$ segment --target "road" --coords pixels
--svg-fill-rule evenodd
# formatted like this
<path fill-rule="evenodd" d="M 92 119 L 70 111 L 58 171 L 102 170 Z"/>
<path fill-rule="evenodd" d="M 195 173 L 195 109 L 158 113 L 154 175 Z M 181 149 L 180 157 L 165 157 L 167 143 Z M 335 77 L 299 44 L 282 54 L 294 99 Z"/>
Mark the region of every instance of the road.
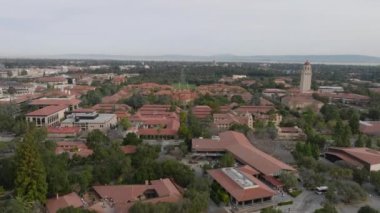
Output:
<path fill-rule="evenodd" d="M 311 191 L 304 190 L 301 194 L 294 199 L 294 203 L 292 205 L 280 206 L 279 209 L 280 209 L 284 212 L 293 212 L 312 213 L 317 209 L 321 208 L 322 207 L 321 203 L 323 203 L 324 197 L 323 195 L 318 195 Z"/>

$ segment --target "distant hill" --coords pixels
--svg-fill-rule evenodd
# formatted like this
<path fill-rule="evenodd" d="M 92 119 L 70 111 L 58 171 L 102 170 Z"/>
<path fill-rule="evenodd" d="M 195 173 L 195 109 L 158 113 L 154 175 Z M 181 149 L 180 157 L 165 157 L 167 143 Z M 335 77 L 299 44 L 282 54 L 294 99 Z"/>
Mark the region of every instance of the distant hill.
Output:
<path fill-rule="evenodd" d="M 139 56 L 117 55 L 86 54 L 68 54 L 64 55 L 45 56 L 42 58 L 70 59 L 80 59 L 113 60 L 143 60 L 150 61 L 148 60 L 157 61 L 205 61 L 228 62 L 249 62 L 272 63 L 302 63 L 308 60 L 315 64 L 315 63 L 336 64 L 365 64 L 380 65 L 380 57 L 369 56 L 363 55 L 265 55 L 250 56 L 224 55 L 201 56 L 185 55 L 169 55 L 147 56 Z"/>

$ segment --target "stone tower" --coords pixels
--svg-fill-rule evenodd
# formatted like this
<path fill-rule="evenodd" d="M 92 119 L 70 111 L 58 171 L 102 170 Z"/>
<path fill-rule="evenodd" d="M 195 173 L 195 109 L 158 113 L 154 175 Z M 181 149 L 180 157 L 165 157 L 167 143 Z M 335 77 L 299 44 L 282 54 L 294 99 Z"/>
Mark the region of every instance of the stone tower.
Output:
<path fill-rule="evenodd" d="M 301 93 L 305 93 L 310 91 L 311 89 L 311 87 L 312 71 L 311 64 L 308 62 L 310 61 L 306 61 L 301 72 L 300 89 Z"/>

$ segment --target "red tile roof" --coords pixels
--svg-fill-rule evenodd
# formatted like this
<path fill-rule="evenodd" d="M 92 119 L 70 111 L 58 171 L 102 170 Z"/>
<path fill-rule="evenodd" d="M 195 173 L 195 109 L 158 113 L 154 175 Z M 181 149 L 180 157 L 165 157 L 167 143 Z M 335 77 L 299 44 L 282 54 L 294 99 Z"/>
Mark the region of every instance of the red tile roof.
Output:
<path fill-rule="evenodd" d="M 182 195 L 171 180 L 166 178 L 166 179 L 155 180 L 151 181 L 151 184 L 129 185 L 122 185 L 100 186 L 93 186 L 93 188 L 98 195 L 102 198 L 112 199 L 115 204 L 118 208 L 119 212 L 128 212 L 128 208 L 129 208 L 137 201 L 153 203 L 166 202 L 176 202 L 182 199 Z M 148 190 L 154 190 L 158 196 L 154 198 L 148 198 L 144 200 L 144 192 Z"/>
<path fill-rule="evenodd" d="M 242 106 L 234 110 L 235 111 L 239 113 L 247 113 L 245 112 L 252 113 L 267 113 L 271 110 L 275 109 L 274 108 L 273 106 Z"/>
<path fill-rule="evenodd" d="M 67 106 L 63 105 L 53 105 L 51 106 L 47 106 L 45 107 L 34 111 L 26 114 L 26 116 L 48 116 L 63 110 L 67 109 Z"/>
<path fill-rule="evenodd" d="M 131 154 L 136 153 L 137 149 L 138 148 L 134 145 L 124 145 L 126 146 L 122 146 L 120 147 L 123 153 L 127 154 Z"/>
<path fill-rule="evenodd" d="M 360 132 L 365 133 L 363 134 L 373 135 L 377 136 L 380 135 L 380 121 L 360 121 L 360 126 L 359 128 Z"/>
<path fill-rule="evenodd" d="M 55 213 L 60 209 L 72 206 L 72 207 L 76 208 L 83 207 L 83 204 L 80 197 L 74 192 L 71 193 L 57 198 L 52 198 L 47 200 L 46 204 L 47 212 L 50 213 Z"/>
<path fill-rule="evenodd" d="M 274 196 L 275 192 L 259 180 L 253 176 L 243 170 L 237 168 L 234 170 L 241 173 L 246 179 L 254 184 L 254 186 L 249 188 L 243 188 L 233 179 L 226 174 L 222 169 L 218 169 L 208 170 L 208 174 L 216 181 L 233 197 L 239 202 L 244 201 L 248 201 L 262 198 L 266 198 Z M 226 169 L 232 169 L 230 168 L 223 168 Z"/>
<path fill-rule="evenodd" d="M 330 154 L 336 155 L 337 154 L 344 155 L 345 157 L 346 158 L 342 160 L 348 159 L 347 160 L 351 161 L 348 163 L 351 163 L 355 161 L 362 163 L 368 164 L 369 165 L 380 164 L 380 151 L 378 151 L 373 149 L 365 148 L 359 148 L 355 147 L 349 148 L 340 148 L 334 147 L 328 149 L 327 153 Z"/>
<path fill-rule="evenodd" d="M 73 105 L 77 105 L 81 102 L 80 101 L 79 99 L 71 98 L 41 98 L 39 99 L 38 99 L 31 101 L 30 105 L 36 105 L 40 106 L 47 105 L 67 105 L 65 106 Z"/>
<path fill-rule="evenodd" d="M 234 155 L 237 160 L 252 167 L 262 173 L 266 175 L 275 175 L 282 170 L 295 171 L 295 169 L 283 162 L 269 155 L 253 146 L 243 134 L 238 132 L 232 131 L 227 131 L 219 134 L 220 140 L 202 139 L 192 139 L 192 150 L 200 152 L 218 152 L 227 151 Z"/>
<path fill-rule="evenodd" d="M 80 132 L 80 128 L 78 127 L 48 127 L 47 130 L 48 133 L 51 134 L 78 134 Z"/>
<path fill-rule="evenodd" d="M 80 141 L 59 141 L 61 142 L 56 142 L 56 146 L 55 153 L 58 154 L 67 153 L 71 156 L 76 155 L 83 157 L 87 157 L 93 154 L 93 150 L 89 149 L 86 144 Z"/>

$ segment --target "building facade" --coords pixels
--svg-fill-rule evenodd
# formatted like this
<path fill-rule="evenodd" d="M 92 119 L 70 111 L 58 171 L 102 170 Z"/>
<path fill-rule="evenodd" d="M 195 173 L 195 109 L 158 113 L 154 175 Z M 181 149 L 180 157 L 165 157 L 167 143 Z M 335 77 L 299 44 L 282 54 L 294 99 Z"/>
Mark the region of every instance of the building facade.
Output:
<path fill-rule="evenodd" d="M 312 70 L 311 64 L 307 61 L 306 61 L 301 72 L 300 89 L 301 93 L 305 93 L 310 91 L 311 89 Z"/>

